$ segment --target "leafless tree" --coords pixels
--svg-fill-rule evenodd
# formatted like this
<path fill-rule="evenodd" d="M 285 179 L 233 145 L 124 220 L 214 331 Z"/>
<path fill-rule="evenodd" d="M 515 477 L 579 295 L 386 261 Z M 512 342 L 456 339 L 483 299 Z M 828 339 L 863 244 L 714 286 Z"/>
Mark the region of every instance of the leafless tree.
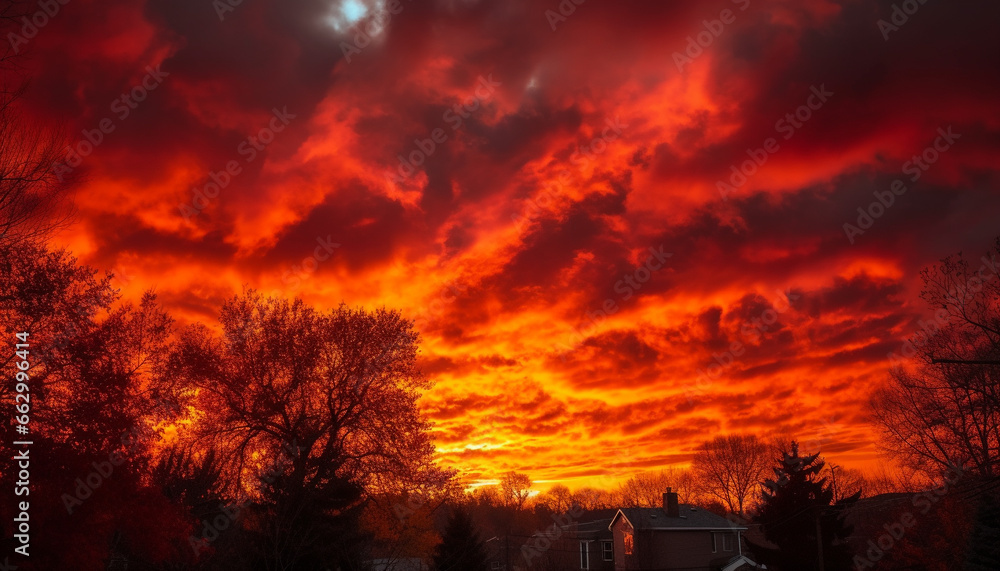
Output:
<path fill-rule="evenodd" d="M 53 166 L 62 159 L 63 139 L 56 131 L 29 118 L 21 105 L 21 99 L 29 85 L 18 64 L 21 54 L 12 49 L 11 42 L 4 41 L 4 50 L 0 55 L 0 249 L 8 248 L 14 243 L 37 240 L 65 224 L 71 215 L 66 194 L 73 175 L 60 174 Z M 13 0 L 0 5 L 0 35 L 7 40 L 9 33 L 19 33 L 22 19 L 38 9 L 36 3 Z"/>
<path fill-rule="evenodd" d="M 864 474 L 860 470 L 849 468 L 845 468 L 828 461 L 825 466 L 824 470 L 821 475 L 827 478 L 830 489 L 833 494 L 833 501 L 836 502 L 849 497 L 861 490 L 863 498 L 870 495 Z"/>
<path fill-rule="evenodd" d="M 902 357 L 914 357 L 909 361 L 898 361 L 891 369 L 888 382 L 875 393 L 871 402 L 874 421 L 881 430 L 884 449 L 906 464 L 930 477 L 955 466 L 976 475 L 988 477 L 1000 475 L 1000 365 L 990 364 L 1000 358 L 1000 280 L 996 272 L 1000 243 L 998 239 L 997 246 L 978 263 L 971 263 L 959 253 L 922 272 L 924 286 L 922 297 L 935 312 L 935 316 L 921 323 L 921 331 L 903 345 Z M 957 362 L 934 362 L 943 359 Z"/>
<path fill-rule="evenodd" d="M 925 479 L 922 474 L 904 466 L 888 466 L 883 462 L 879 467 L 864 474 L 865 496 L 869 497 L 889 493 L 915 493 L 933 484 Z"/>
<path fill-rule="evenodd" d="M 514 508 L 519 511 L 523 509 L 531 494 L 532 480 L 525 474 L 514 471 L 506 472 L 500 479 L 499 484 L 499 490 L 501 499 L 506 506 Z"/>
<path fill-rule="evenodd" d="M 37 4 L 23 0 L 6 0 L 0 4 L 0 32 L 5 40 L 0 47 L 0 71 L 7 71 L 14 67 L 14 63 L 21 53 L 14 47 L 14 43 L 9 40 L 9 33 L 18 34 L 23 23 L 22 18 L 31 14 L 32 9 L 37 9 Z"/>
<path fill-rule="evenodd" d="M 430 385 L 415 367 L 417 335 L 397 313 L 382 309 L 370 312 L 343 306 L 324 314 L 298 301 L 264 298 L 252 289 L 226 303 L 221 313 L 222 339 L 199 325 L 183 332 L 168 378 L 180 382 L 189 398 L 188 404 L 203 412 L 192 428 L 194 436 L 229 454 L 235 491 L 243 491 L 268 464 L 284 457 L 294 485 L 313 486 L 345 473 L 372 492 L 410 492 L 422 485 L 442 485 L 446 475 L 431 462 L 434 448 L 428 432 L 429 424 L 420 415 L 415 404 L 421 390 Z"/>
<path fill-rule="evenodd" d="M 571 492 L 567 486 L 560 484 L 556 484 L 544 493 L 540 494 L 538 499 L 541 504 L 546 506 L 554 512 L 559 513 L 564 513 L 572 507 L 572 496 Z"/>
<path fill-rule="evenodd" d="M 729 435 L 718 437 L 703 444 L 698 450 L 693 460 L 693 467 L 706 494 L 721 501 L 731 512 L 743 515 L 770 465 L 769 447 L 754 435 Z"/>
<path fill-rule="evenodd" d="M 581 507 L 586 510 L 595 510 L 616 507 L 616 501 L 614 496 L 610 491 L 597 489 L 589 487 L 584 487 L 573 492 L 572 497 L 572 503 Z"/>
<path fill-rule="evenodd" d="M 69 218 L 66 195 L 70 180 L 57 174 L 52 167 L 60 159 L 61 147 L 58 139 L 51 130 L 31 122 L 24 114 L 17 101 L 11 99 L 6 95 L 0 95 L 0 247 L 23 241 L 37 240 L 64 224 Z"/>
<path fill-rule="evenodd" d="M 291 566 L 356 545 L 356 527 L 345 514 L 355 513 L 374 494 L 426 493 L 443 485 L 452 475 L 434 462 L 434 447 L 427 422 L 417 409 L 417 400 L 429 383 L 416 367 L 418 335 L 397 312 L 381 309 L 370 311 L 343 306 L 323 313 L 299 300 L 265 298 L 251 289 L 225 303 L 220 315 L 221 337 L 204 326 L 193 326 L 183 332 L 164 377 L 163 390 L 177 392 L 195 414 L 187 439 L 218 450 L 229 497 L 248 500 L 266 511 L 261 544 L 250 546 L 270 561 Z"/>
<path fill-rule="evenodd" d="M 616 495 L 623 507 L 656 507 L 662 505 L 662 494 L 669 488 L 676 492 L 681 503 L 693 503 L 695 499 L 695 476 L 691 470 L 685 470 L 672 467 L 658 472 L 638 474 L 619 485 Z"/>

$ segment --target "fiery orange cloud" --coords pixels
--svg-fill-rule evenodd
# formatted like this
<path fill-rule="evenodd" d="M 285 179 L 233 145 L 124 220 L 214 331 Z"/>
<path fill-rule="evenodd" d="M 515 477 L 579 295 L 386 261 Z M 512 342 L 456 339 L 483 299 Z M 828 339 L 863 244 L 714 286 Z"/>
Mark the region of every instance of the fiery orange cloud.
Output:
<path fill-rule="evenodd" d="M 109 102 L 135 88 L 148 64 L 170 73 L 77 166 L 77 221 L 58 238 L 85 262 L 114 272 L 127 299 L 152 288 L 181 323 L 212 320 L 223 300 L 246 285 L 327 307 L 346 304 L 393 306 L 415 320 L 422 335 L 422 367 L 437 383 L 422 399 L 443 459 L 474 484 L 515 468 L 549 484 L 608 485 L 634 472 L 688 462 L 697 444 L 715 435 L 736 432 L 793 435 L 846 466 L 870 467 L 879 453 L 866 417 L 868 392 L 886 376 L 889 352 L 900 345 L 926 310 L 918 299 L 920 268 L 955 250 L 984 251 L 997 231 L 998 56 L 986 15 L 969 16 L 969 2 L 928 4 L 887 41 L 875 23 L 889 12 L 885 2 L 753 2 L 587 3 L 552 31 L 542 2 L 407 2 L 373 41 L 346 58 L 342 42 L 354 42 L 357 28 L 326 25 L 332 2 L 244 3 L 220 20 L 212 9 L 158 0 L 116 0 L 105 22 L 89 0 L 68 4 L 29 45 L 30 111 L 46 121 L 62 121 L 75 142 L 110 115 Z M 897 179 L 907 179 L 908 190 L 853 242 L 843 229 Z M 904 165 L 950 126 L 961 137 L 914 181 Z M 727 7 L 736 15 L 698 54 L 688 46 Z M 281 109 L 294 116 L 278 126 L 271 121 Z"/>

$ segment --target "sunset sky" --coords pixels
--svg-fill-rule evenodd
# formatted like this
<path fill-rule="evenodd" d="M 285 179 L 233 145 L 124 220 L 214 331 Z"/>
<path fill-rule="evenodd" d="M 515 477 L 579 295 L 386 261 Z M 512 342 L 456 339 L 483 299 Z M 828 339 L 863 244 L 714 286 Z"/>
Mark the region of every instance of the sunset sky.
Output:
<path fill-rule="evenodd" d="M 877 458 L 876 435 L 866 420 L 868 393 L 887 376 L 888 358 L 932 314 L 919 298 L 921 268 L 959 250 L 978 260 L 1000 233 L 1000 42 L 996 33 L 1000 4 L 958 1 L 763 1 L 677 2 L 408 0 L 200 0 L 71 0 L 19 47 L 30 86 L 24 100 L 31 116 L 65 132 L 74 145 L 61 172 L 75 181 L 76 220 L 55 239 L 88 265 L 117 272 L 116 284 L 130 300 L 152 287 L 179 323 L 214 322 L 222 302 L 246 286 L 330 308 L 340 304 L 394 307 L 415 320 L 422 335 L 422 370 L 437 383 L 423 399 L 443 460 L 472 482 L 519 469 L 543 484 L 606 485 L 637 471 L 684 465 L 700 441 L 730 432 L 794 435 L 841 465 L 870 468 Z M 859 206 L 879 215 L 871 220 L 859 220 Z M 907 190 L 892 194 L 897 178 Z"/>

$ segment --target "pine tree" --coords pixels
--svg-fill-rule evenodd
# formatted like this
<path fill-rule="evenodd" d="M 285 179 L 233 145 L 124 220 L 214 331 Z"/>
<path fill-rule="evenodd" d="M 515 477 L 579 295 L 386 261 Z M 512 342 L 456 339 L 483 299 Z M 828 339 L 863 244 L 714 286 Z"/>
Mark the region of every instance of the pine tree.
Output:
<path fill-rule="evenodd" d="M 487 557 L 484 545 L 480 538 L 470 517 L 465 511 L 459 508 L 454 513 L 449 520 L 444 533 L 442 543 L 438 546 L 434 558 L 435 570 L 440 571 L 484 571 L 487 567 Z"/>
<path fill-rule="evenodd" d="M 774 471 L 776 479 L 765 481 L 760 509 L 756 519 L 761 525 L 766 539 L 779 548 L 762 554 L 762 559 L 772 559 L 764 562 L 782 569 L 810 570 L 819 568 L 819 548 L 821 545 L 825 570 L 831 571 L 851 568 L 851 552 L 845 540 L 852 530 L 843 522 L 843 508 L 857 501 L 860 492 L 837 503 L 833 503 L 833 491 L 820 474 L 825 464 L 818 454 L 800 456 L 797 442 L 792 441 L 790 452 L 785 452 Z M 817 529 L 821 538 L 817 542 Z"/>

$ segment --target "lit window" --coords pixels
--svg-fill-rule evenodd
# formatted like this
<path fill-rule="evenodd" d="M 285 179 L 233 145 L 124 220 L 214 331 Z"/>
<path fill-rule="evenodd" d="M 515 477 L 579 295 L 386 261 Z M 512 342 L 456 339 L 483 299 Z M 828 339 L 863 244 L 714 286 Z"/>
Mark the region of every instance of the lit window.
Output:
<path fill-rule="evenodd" d="M 633 555 L 634 545 L 633 534 L 630 532 L 625 532 L 624 537 L 624 553 L 627 555 Z"/>
<path fill-rule="evenodd" d="M 613 545 L 612 541 L 602 541 L 602 545 L 603 561 L 613 561 Z"/>
<path fill-rule="evenodd" d="M 589 564 L 589 542 L 581 541 L 580 544 L 580 553 L 581 569 L 588 570 L 590 569 Z"/>

